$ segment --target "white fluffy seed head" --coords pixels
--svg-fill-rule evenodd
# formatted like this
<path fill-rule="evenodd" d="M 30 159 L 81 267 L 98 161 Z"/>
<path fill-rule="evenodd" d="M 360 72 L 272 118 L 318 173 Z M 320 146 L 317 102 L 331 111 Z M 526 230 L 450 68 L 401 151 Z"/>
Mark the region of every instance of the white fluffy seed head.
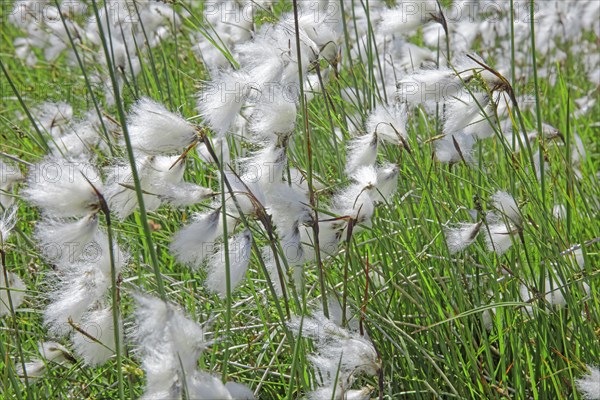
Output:
<path fill-rule="evenodd" d="M 202 327 L 182 313 L 178 308 L 161 300 L 145 295 L 134 295 L 137 305 L 134 313 L 137 326 L 133 333 L 133 337 L 137 343 L 142 362 L 142 367 L 146 374 L 146 386 L 143 398 L 147 399 L 164 398 L 164 396 L 177 397 L 181 395 L 185 376 L 189 387 L 195 396 L 197 385 L 189 379 L 197 374 L 196 365 L 200 352 L 205 348 L 204 333 Z"/>
<path fill-rule="evenodd" d="M 200 268 L 204 263 L 207 257 L 213 254 L 216 240 L 222 235 L 222 213 L 218 210 L 212 212 L 201 214 L 195 214 L 192 222 L 178 231 L 174 236 L 170 246 L 170 251 L 176 258 L 180 262 L 188 265 L 195 269 Z"/>
<path fill-rule="evenodd" d="M 0 247 L 8 240 L 11 233 L 17 221 L 17 213 L 18 209 L 17 206 L 5 209 L 0 218 Z"/>
<path fill-rule="evenodd" d="M 85 161 L 70 161 L 63 159 L 50 157 L 40 163 L 36 164 L 30 169 L 27 180 L 27 186 L 22 192 L 25 199 L 41 209 L 47 215 L 53 217 L 63 217 L 82 216 L 98 209 L 98 198 L 92 186 L 102 193 L 102 183 L 100 175 L 93 165 Z"/>
<path fill-rule="evenodd" d="M 366 135 L 358 136 L 352 140 L 348 146 L 347 153 L 346 172 L 347 176 L 352 174 L 361 167 L 370 166 L 374 165 L 377 159 L 378 141 L 377 135 L 373 134 L 368 134 Z"/>
<path fill-rule="evenodd" d="M 512 226 L 508 225 L 508 226 L 503 223 L 496 224 L 490 225 L 486 228 L 482 228 L 485 233 L 486 248 L 487 246 L 488 251 L 493 251 L 500 255 L 504 254 L 512 245 L 512 237 L 514 233 Z"/>
<path fill-rule="evenodd" d="M 23 175 L 18 167 L 12 163 L 4 162 L 0 157 L 0 204 L 5 208 L 9 208 L 14 202 L 14 198 L 11 194 L 12 189 L 15 184 L 23 179 Z"/>
<path fill-rule="evenodd" d="M 494 133 L 495 117 L 489 97 L 486 93 L 474 93 L 473 96 L 469 95 L 462 98 L 449 101 L 445 103 L 444 132 L 447 135 L 456 135 L 462 133 L 467 135 L 471 135 L 480 139 L 491 137 Z"/>
<path fill-rule="evenodd" d="M 86 313 L 79 324 L 79 328 L 83 330 L 87 336 L 76 330 L 73 336 L 73 344 L 75 353 L 82 358 L 85 364 L 92 367 L 104 364 L 115 352 L 116 348 L 115 335 L 115 329 L 111 307 L 103 307 L 103 308 Z M 119 318 L 119 328 L 120 342 L 123 342 L 121 323 Z"/>
<path fill-rule="evenodd" d="M 245 230 L 228 239 L 228 251 L 226 252 L 223 244 L 220 245 L 219 249 L 208 261 L 208 265 L 207 278 L 205 284 L 209 290 L 217 293 L 221 298 L 225 298 L 227 294 L 226 262 L 229 261 L 230 281 L 231 292 L 240 284 L 244 277 L 249 263 L 251 254 L 252 236 L 249 230 Z"/>
<path fill-rule="evenodd" d="M 465 249 L 474 242 L 482 226 L 482 222 L 472 224 L 470 223 L 463 223 L 455 227 L 449 227 L 444 230 L 446 237 L 446 239 L 450 254 L 454 254 Z"/>
<path fill-rule="evenodd" d="M 475 141 L 472 136 L 459 134 L 460 135 L 446 135 L 441 139 L 435 141 L 435 155 L 438 160 L 443 163 L 455 164 L 464 160 L 467 164 L 473 162 L 473 148 Z"/>
<path fill-rule="evenodd" d="M 46 219 L 37 223 L 34 236 L 40 247 L 42 254 L 49 263 L 59 266 L 69 265 L 79 260 L 82 254 L 95 238 L 98 227 L 98 214 L 92 214 L 75 221 L 69 221 L 53 219 Z"/>
<path fill-rule="evenodd" d="M 73 117 L 73 110 L 70 104 L 63 102 L 48 102 L 40 105 L 32 110 L 32 114 L 42 128 L 55 137 L 57 137 L 63 133 L 64 129 Z"/>
<path fill-rule="evenodd" d="M 227 133 L 234 120 L 238 115 L 242 107 L 246 102 L 248 95 L 250 94 L 252 78 L 242 71 L 234 71 L 224 70 L 218 72 L 214 78 L 199 95 L 197 107 L 199 112 L 202 117 L 204 122 L 208 127 L 219 135 L 223 135 Z"/>
<path fill-rule="evenodd" d="M 401 138 L 406 138 L 407 134 L 406 130 L 407 114 L 406 107 L 401 105 L 399 106 L 391 106 L 383 104 L 378 104 L 376 108 L 370 113 L 366 123 L 366 131 L 370 134 L 375 134 L 380 139 L 390 143 L 397 144 L 401 144 Z"/>
<path fill-rule="evenodd" d="M 258 138 L 262 140 L 271 140 L 276 139 L 278 134 L 288 134 L 294 130 L 297 114 L 296 100 L 281 89 L 273 91 L 269 90 L 265 93 L 260 93 L 260 100 L 255 107 L 251 120 L 249 128 L 252 133 Z"/>
<path fill-rule="evenodd" d="M 106 293 L 110 285 L 110 279 L 94 265 L 76 265 L 68 270 L 63 271 L 59 277 L 59 281 L 55 284 L 54 289 L 49 295 L 51 301 L 44 312 L 44 324 L 48 326 L 50 331 L 54 334 L 60 336 L 64 336 L 72 331 L 72 327 L 69 321 L 76 323 L 80 323 L 85 313 L 94 305 L 101 300 Z"/>
<path fill-rule="evenodd" d="M 588 370 L 587 374 L 576 380 L 576 385 L 578 390 L 583 396 L 584 400 L 600 400 L 600 368 L 589 365 L 586 366 Z"/>
<path fill-rule="evenodd" d="M 520 223 L 522 219 L 520 211 L 518 206 L 515 200 L 511 195 L 506 192 L 502 191 L 497 191 L 491 198 L 493 206 L 502 213 L 513 222 Z"/>
<path fill-rule="evenodd" d="M 382 15 L 379 25 L 379 31 L 385 35 L 392 35 L 407 34 L 416 31 L 419 27 L 432 19 L 432 15 L 438 16 L 439 10 L 436 2 L 431 0 L 424 1 L 400 1 L 396 7 L 385 11 Z"/>
<path fill-rule="evenodd" d="M 128 116 L 127 125 L 132 146 L 136 149 L 147 154 L 175 153 L 181 151 L 195 140 L 197 136 L 195 127 L 180 116 L 167 110 L 165 106 L 151 99 L 144 97 L 134 104 Z"/>

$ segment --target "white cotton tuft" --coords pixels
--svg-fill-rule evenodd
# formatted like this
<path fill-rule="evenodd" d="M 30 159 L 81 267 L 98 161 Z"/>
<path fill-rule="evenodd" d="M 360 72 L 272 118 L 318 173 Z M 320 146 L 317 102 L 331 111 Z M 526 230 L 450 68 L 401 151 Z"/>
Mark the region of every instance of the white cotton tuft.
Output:
<path fill-rule="evenodd" d="M 73 109 L 70 104 L 63 102 L 46 102 L 34 108 L 31 112 L 34 117 L 42 128 L 52 135 L 56 137 L 62 133 L 67 125 L 73 117 Z"/>
<path fill-rule="evenodd" d="M 193 371 L 190 376 L 186 376 L 186 385 L 189 392 L 187 398 L 197 400 L 211 400 L 215 399 L 230 400 L 234 399 L 226 387 L 219 378 L 203 371 Z"/>
<path fill-rule="evenodd" d="M 60 266 L 68 265 L 78 261 L 82 254 L 95 238 L 98 227 L 98 214 L 91 214 L 73 222 L 69 221 L 49 219 L 41 221 L 37 223 L 34 236 L 41 250 L 43 256 L 49 263 Z"/>
<path fill-rule="evenodd" d="M 358 223 L 368 223 L 370 220 L 374 212 L 374 202 L 370 195 L 369 187 L 359 184 L 353 184 L 334 195 L 332 211 L 339 216 L 347 216 L 352 218 Z"/>
<path fill-rule="evenodd" d="M 394 107 L 383 104 L 378 104 L 376 108 L 370 113 L 366 123 L 366 130 L 368 134 L 376 135 L 378 138 L 390 143 L 397 144 L 401 144 L 401 140 L 407 138 L 406 126 L 407 120 L 407 111 L 405 105 L 395 106 Z"/>
<path fill-rule="evenodd" d="M 586 365 L 588 372 L 587 374 L 576 380 L 576 385 L 578 390 L 583 396 L 584 400 L 600 400 L 600 368 L 589 365 Z"/>
<path fill-rule="evenodd" d="M 73 344 L 75 353 L 82 358 L 85 364 L 89 366 L 97 366 L 106 362 L 116 351 L 115 332 L 112 310 L 109 306 L 101 309 L 88 312 L 79 324 L 79 328 L 85 332 L 87 336 L 76 330 L 73 336 Z M 118 326 L 120 341 L 122 344 L 122 327 Z M 119 319 L 119 325 L 121 324 Z"/>
<path fill-rule="evenodd" d="M 553 206 L 553 210 L 552 213 L 555 218 L 561 220 L 565 220 L 567 216 L 567 209 L 565 205 L 561 204 L 557 204 Z"/>
<path fill-rule="evenodd" d="M 421 26 L 432 19 L 432 15 L 436 16 L 440 13 L 436 1 L 431 0 L 425 1 L 426 0 L 416 1 L 411 1 L 400 1 L 396 7 L 385 11 L 382 15 L 382 19 L 379 25 L 379 32 L 385 35 L 391 35 L 406 34 L 414 32 Z"/>
<path fill-rule="evenodd" d="M 465 98 L 448 101 L 445 105 L 444 133 L 448 135 L 456 135 L 461 133 L 473 136 L 480 139 L 491 137 L 494 133 L 493 125 L 496 125 L 494 112 L 489 96 L 485 93 L 474 93 L 473 96 L 470 95 Z"/>
<path fill-rule="evenodd" d="M 197 137 L 196 128 L 180 116 L 167 110 L 166 107 L 148 98 L 143 98 L 136 102 L 133 106 L 128 117 L 127 125 L 132 147 L 147 154 L 173 153 L 182 151 L 185 147 L 189 146 Z"/>
<path fill-rule="evenodd" d="M 567 282 L 555 274 L 554 278 L 549 276 L 545 278 L 544 283 L 543 293 L 541 293 L 541 299 L 558 308 L 565 308 L 569 303 L 565 297 L 565 293 L 569 292 L 573 295 L 576 295 L 579 288 L 576 282 Z M 530 293 L 528 288 L 524 285 L 522 285 L 520 291 L 522 300 L 529 302 L 536 297 Z M 580 295 L 584 295 L 589 293 L 590 287 L 585 283 L 581 284 L 582 289 Z M 537 288 L 538 291 L 542 291 L 542 288 Z"/>
<path fill-rule="evenodd" d="M 142 399 L 176 398 L 182 395 L 184 388 L 184 384 L 188 386 L 188 394 L 190 398 L 205 398 L 200 395 L 208 395 L 213 394 L 212 388 L 213 382 L 205 382 L 198 377 L 206 375 L 196 371 L 196 364 L 201 351 L 205 348 L 204 333 L 202 327 L 194 321 L 190 319 L 178 308 L 161 300 L 146 295 L 134 295 L 137 305 L 134 313 L 137 325 L 133 333 L 134 338 L 138 344 L 143 367 L 146 377 L 146 386 Z M 219 381 L 224 393 L 228 393 Z"/>
<path fill-rule="evenodd" d="M 300 190 L 295 186 L 284 183 L 273 185 L 273 186 L 267 194 L 267 211 L 271 216 L 273 222 L 277 229 L 280 236 L 285 236 L 290 232 L 297 230 L 298 224 L 310 221 L 310 209 L 308 205 L 310 203 L 306 192 Z"/>
<path fill-rule="evenodd" d="M 444 230 L 446 236 L 446 240 L 450 254 L 454 254 L 463 250 L 472 244 L 475 240 L 482 226 L 483 222 L 473 224 L 469 223 L 463 223 L 456 227 L 449 227 Z"/>
<path fill-rule="evenodd" d="M 582 162 L 586 157 L 586 153 L 585 146 L 580 136 L 576 132 L 573 136 L 574 143 L 574 147 L 571 151 L 571 165 L 576 166 L 580 166 Z"/>
<path fill-rule="evenodd" d="M 283 170 L 287 161 L 286 148 L 275 144 L 271 144 L 245 158 L 238 161 L 241 174 L 242 181 L 246 182 L 250 188 L 254 185 L 258 185 L 263 193 L 267 193 L 276 188 L 283 179 Z M 231 177 L 234 181 L 239 180 L 235 177 Z"/>
<path fill-rule="evenodd" d="M 26 286 L 19 276 L 12 272 L 7 272 L 8 280 L 6 282 L 3 271 L 0 270 L 0 317 L 10 313 L 11 309 L 10 307 L 12 301 L 12 306 L 15 310 L 23 303 L 26 296 Z"/>
<path fill-rule="evenodd" d="M 57 364 L 61 364 L 67 361 L 71 361 L 72 357 L 69 351 L 65 347 L 58 343 L 50 341 L 48 342 L 43 342 L 39 343 L 38 348 L 39 353 L 42 359 L 35 359 L 29 362 L 25 363 L 25 368 L 19 363 L 17 366 L 17 375 L 23 379 L 27 375 L 28 380 L 33 381 L 42 377 L 45 373 L 47 369 L 47 365 Z"/>
<path fill-rule="evenodd" d="M 485 238 L 486 244 L 488 251 L 493 251 L 500 255 L 504 254 L 512 245 L 513 228 L 509 225 L 508 226 L 503 223 L 490 225 L 486 228 L 482 228 L 485 234 Z"/>
<path fill-rule="evenodd" d="M 506 192 L 502 191 L 497 191 L 491 198 L 493 206 L 502 213 L 513 222 L 517 224 L 521 222 L 522 218 L 520 213 L 519 208 L 515 200 L 511 195 Z"/>
<path fill-rule="evenodd" d="M 456 97 L 463 89 L 462 83 L 453 70 L 449 68 L 441 68 L 439 69 L 422 69 L 413 74 L 406 76 L 398 82 L 396 96 L 399 101 L 415 105 L 418 104 L 432 104 L 437 102 L 450 101 Z"/>
<path fill-rule="evenodd" d="M 167 203 L 175 207 L 191 206 L 213 197 L 214 193 L 211 189 L 191 183 L 186 182 L 182 182 L 178 184 L 166 183 L 162 183 L 159 197 L 163 203 Z"/>
<path fill-rule="evenodd" d="M 350 332 L 338 326 L 328 319 L 324 317 L 322 313 L 315 313 L 314 317 L 295 317 L 288 325 L 295 335 L 313 339 L 317 351 L 308 357 L 312 365 L 319 373 L 322 378 L 322 387 L 329 387 L 336 386 L 343 391 L 349 389 L 356 376 L 363 374 L 373 377 L 382 366 L 373 344 L 366 338 L 356 333 Z"/>
<path fill-rule="evenodd" d="M 473 137 L 469 135 L 447 135 L 440 139 L 435 141 L 435 153 L 437 160 L 443 163 L 455 164 L 464 160 L 467 163 L 471 163 L 473 159 L 472 151 L 475 141 Z"/>
<path fill-rule="evenodd" d="M 225 188 L 228 196 L 226 203 L 227 212 L 234 215 L 238 215 L 238 205 L 243 214 L 253 214 L 266 204 L 266 200 L 265 195 L 258 178 L 264 179 L 262 169 L 253 171 L 248 170 L 244 171 L 242 175 L 238 175 L 230 170 L 225 171 L 225 178 L 231 187 L 231 191 L 225 183 Z M 266 168 L 264 172 L 268 171 L 269 166 L 258 166 L 259 168 Z M 270 166 L 274 170 L 276 166 Z M 256 172 L 262 175 L 255 175 Z M 279 168 L 283 168 L 280 164 Z"/>
<path fill-rule="evenodd" d="M 169 193 L 169 189 L 183 181 L 185 164 L 180 162 L 173 164 L 180 158 L 176 156 L 149 156 L 136 160 L 136 166 L 145 204 L 146 211 L 155 211 L 161 204 L 161 195 Z M 138 208 L 138 201 L 134 186 L 134 182 L 131 167 L 128 161 L 123 160 L 107 169 L 107 185 L 106 195 L 110 208 L 120 219 L 124 219 L 133 213 Z"/>
<path fill-rule="evenodd" d="M 18 207 L 15 206 L 10 208 L 5 209 L 0 218 L 0 246 L 2 246 L 9 238 L 14 227 L 15 227 L 17 220 L 17 215 Z"/>
<path fill-rule="evenodd" d="M 232 292 L 242 281 L 246 272 L 250 259 L 251 254 L 252 236 L 250 230 L 246 230 L 228 239 L 228 245 L 227 254 L 223 243 L 219 249 L 208 261 L 207 278 L 204 285 L 211 291 L 216 293 L 222 298 L 227 297 L 226 261 L 228 256 L 230 276 L 230 287 Z"/>
<path fill-rule="evenodd" d="M 235 382 L 229 382 L 225 383 L 225 387 L 228 391 L 231 397 L 236 400 L 254 400 L 255 398 L 254 394 L 250 388 L 243 384 Z"/>
<path fill-rule="evenodd" d="M 288 134 L 294 130 L 297 114 L 297 109 L 295 99 L 288 95 L 282 89 L 274 90 L 270 90 L 266 93 L 260 93 L 261 101 L 255 106 L 249 128 L 251 132 L 259 138 L 264 139 L 273 139 L 282 134 Z"/>
<path fill-rule="evenodd" d="M 348 146 L 347 153 L 346 172 L 347 176 L 353 174 L 358 168 L 366 166 L 371 166 L 375 164 L 377 158 L 378 142 L 378 137 L 374 134 L 368 134 L 353 138 Z"/>
<path fill-rule="evenodd" d="M 376 203 L 386 203 L 390 201 L 392 196 L 396 193 L 398 186 L 398 180 L 399 170 L 397 165 L 393 164 L 386 164 L 377 168 L 377 175 L 375 187 L 371 189 L 371 196 Z"/>
<path fill-rule="evenodd" d="M 82 216 L 98 209 L 98 198 L 92 186 L 102 193 L 102 183 L 98 171 L 89 163 L 85 161 L 70 161 L 63 159 L 50 157 L 40 163 L 36 164 L 30 169 L 27 180 L 27 186 L 22 192 L 23 197 L 34 205 L 40 208 L 47 215 L 53 217 L 61 217 Z"/>
<path fill-rule="evenodd" d="M 188 265 L 195 269 L 200 268 L 208 256 L 213 254 L 216 240 L 223 234 L 222 229 L 222 214 L 220 209 L 212 212 L 201 214 L 195 214 L 192 222 L 178 231 L 174 236 L 170 245 L 170 251 L 176 258 L 180 262 Z"/>
<path fill-rule="evenodd" d="M 100 272 L 94 264 L 89 265 L 75 265 L 71 269 L 63 271 L 54 289 L 49 295 L 51 300 L 44 312 L 44 324 L 48 326 L 50 331 L 54 334 L 60 336 L 66 335 L 73 330 L 69 322 L 80 323 L 85 313 L 95 304 L 101 300 L 110 286 L 110 279 L 101 270 Z"/>
<path fill-rule="evenodd" d="M 199 95 L 197 108 L 205 123 L 208 127 L 219 135 L 223 135 L 227 133 L 234 120 L 237 116 L 245 103 L 250 93 L 252 78 L 242 71 L 236 71 L 224 70 L 218 72 L 215 77 Z"/>

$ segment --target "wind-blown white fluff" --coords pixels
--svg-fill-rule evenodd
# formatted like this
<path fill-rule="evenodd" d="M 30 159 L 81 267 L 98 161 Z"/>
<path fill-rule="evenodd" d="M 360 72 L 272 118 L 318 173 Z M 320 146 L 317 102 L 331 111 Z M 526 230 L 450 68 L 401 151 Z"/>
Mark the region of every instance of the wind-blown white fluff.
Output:
<path fill-rule="evenodd" d="M 35 165 L 30 169 L 27 179 L 27 186 L 22 192 L 23 197 L 34 205 L 38 207 L 47 215 L 53 217 L 71 217 L 82 216 L 98 209 L 98 198 L 92 187 L 85 177 L 94 185 L 98 191 L 102 192 L 102 184 L 100 175 L 93 165 L 85 161 L 70 161 L 58 158 L 50 157 Z"/>
<path fill-rule="evenodd" d="M 227 294 L 226 264 L 228 256 L 230 276 L 230 287 L 232 291 L 240 284 L 244 277 L 249 263 L 251 254 L 252 236 L 249 230 L 245 230 L 228 239 L 228 249 L 227 253 L 223 244 L 220 245 L 219 249 L 208 261 L 207 278 L 204 285 L 211 291 L 215 292 L 223 299 Z"/>
<path fill-rule="evenodd" d="M 41 220 L 36 226 L 35 233 L 35 238 L 46 260 L 51 263 L 60 266 L 69 265 L 79 260 L 82 253 L 85 249 L 95 238 L 98 227 L 98 214 L 93 214 L 74 221 L 68 221 L 52 219 Z"/>
<path fill-rule="evenodd" d="M 512 245 L 512 237 L 514 233 L 514 228 L 510 224 L 508 225 L 501 222 L 499 223 L 490 225 L 482 228 L 485 234 L 486 248 L 487 246 L 488 251 L 493 251 L 500 255 L 504 254 Z"/>
<path fill-rule="evenodd" d="M 600 368 L 589 365 L 586 365 L 588 372 L 587 374 L 576 380 L 577 389 L 583 396 L 584 400 L 600 400 Z"/>
<path fill-rule="evenodd" d="M 211 83 L 200 93 L 197 108 L 205 124 L 211 129 L 219 135 L 223 135 L 227 132 L 246 101 L 251 89 L 252 78 L 242 71 L 230 71 L 224 70 L 218 72 Z"/>
<path fill-rule="evenodd" d="M 319 312 L 310 317 L 305 316 L 302 320 L 298 317 L 293 318 L 288 325 L 295 335 L 313 339 L 316 351 L 308 357 L 310 362 L 315 369 L 319 371 L 322 381 L 321 386 L 325 388 L 336 388 L 336 393 L 343 393 L 351 387 L 356 377 L 362 374 L 370 376 L 376 375 L 382 364 L 372 343 L 365 337 L 340 327 L 330 320 L 326 318 Z"/>
<path fill-rule="evenodd" d="M 50 341 L 48 342 L 42 342 L 38 344 L 38 349 L 41 359 L 35 359 L 24 364 L 24 369 L 22 364 L 19 363 L 16 367 L 18 376 L 22 378 L 26 377 L 31 382 L 40 378 L 45 374 L 47 367 L 56 364 L 61 364 L 72 359 L 70 352 L 65 347 L 58 343 Z"/>
<path fill-rule="evenodd" d="M 431 15 L 439 15 L 439 10 L 436 1 L 431 0 L 427 1 L 414 1 L 400 1 L 395 8 L 387 10 L 382 14 L 382 18 L 378 28 L 381 33 L 385 35 L 406 34 L 416 31 L 418 27 L 431 20 Z"/>
<path fill-rule="evenodd" d="M 491 137 L 494 133 L 493 124 L 495 124 L 495 116 L 489 96 L 485 93 L 474 93 L 473 96 L 469 96 L 463 99 L 456 99 L 445 103 L 444 124 L 444 133 L 456 135 L 462 133 L 475 136 L 480 139 Z"/>
<path fill-rule="evenodd" d="M 247 395 L 248 391 L 243 391 L 239 385 L 230 386 L 231 391 L 218 379 L 205 372 L 197 370 L 197 359 L 206 346 L 204 338 L 204 332 L 201 326 L 187 317 L 183 312 L 173 305 L 151 297 L 142 295 L 135 295 L 137 305 L 135 311 L 137 326 L 133 333 L 134 338 L 138 344 L 143 368 L 146 374 L 146 385 L 142 399 L 180 398 L 187 389 L 187 398 L 200 399 L 232 399 L 233 394 Z"/>
<path fill-rule="evenodd" d="M 460 134 L 458 135 L 447 135 L 440 139 L 434 142 L 435 150 L 435 155 L 439 162 L 452 164 L 460 162 L 464 160 L 467 164 L 473 162 L 473 148 L 475 141 L 472 136 Z"/>
<path fill-rule="evenodd" d="M 9 239 L 10 235 L 16 224 L 17 220 L 17 215 L 18 207 L 15 206 L 10 208 L 5 209 L 0 218 L 0 246 L 3 246 L 4 242 L 5 242 Z"/>
<path fill-rule="evenodd" d="M 374 134 L 369 134 L 360 136 L 353 139 L 348 146 L 347 153 L 346 170 L 346 174 L 352 174 L 357 169 L 363 166 L 369 166 L 375 164 L 377 158 L 378 142 L 378 137 Z"/>
<path fill-rule="evenodd" d="M 390 143 L 397 144 L 401 143 L 401 138 L 406 139 L 407 135 L 406 129 L 407 117 L 407 111 L 404 105 L 391 106 L 384 104 L 378 104 L 376 108 L 369 114 L 366 124 L 366 129 L 369 134 L 375 134 L 378 138 Z"/>
<path fill-rule="evenodd" d="M 200 213 L 194 214 L 192 222 L 175 233 L 170 245 L 170 251 L 180 263 L 186 264 L 194 269 L 200 268 L 203 264 L 207 257 L 214 253 L 215 243 L 218 238 L 222 236 L 222 214 L 220 210 L 210 212 L 201 214 Z"/>
<path fill-rule="evenodd" d="M 111 307 L 104 307 L 100 309 L 87 312 L 78 327 L 91 337 L 89 337 L 77 331 L 74 333 L 73 340 L 74 351 L 79 357 L 83 358 L 85 364 L 89 366 L 96 366 L 104 363 L 116 352 L 116 347 L 113 316 Z M 122 327 L 119 326 L 119 335 L 122 336 Z M 122 337 L 120 341 L 122 344 Z M 121 324 L 119 319 L 119 325 Z"/>
<path fill-rule="evenodd" d="M 150 154 L 173 153 L 181 151 L 195 140 L 197 136 L 195 127 L 180 116 L 167 110 L 165 106 L 150 99 L 144 97 L 134 104 L 128 116 L 127 125 L 132 146 L 136 149 L 145 153 Z"/>
<path fill-rule="evenodd" d="M 297 114 L 297 107 L 294 99 L 281 88 L 273 90 L 265 87 L 264 92 L 260 93 L 260 100 L 255 107 L 252 117 L 249 129 L 255 135 L 260 138 L 267 139 L 276 139 L 278 134 L 288 134 L 294 130 Z"/>
<path fill-rule="evenodd" d="M 81 323 L 82 318 L 91 306 L 102 299 L 110 285 L 110 279 L 93 264 L 86 265 L 77 265 L 68 270 L 66 270 L 58 277 L 53 290 L 49 295 L 51 301 L 44 312 L 44 322 L 52 333 L 56 335 L 65 335 L 71 332 L 72 328 L 69 323 L 69 319 L 76 323 Z"/>
<path fill-rule="evenodd" d="M 520 223 L 522 219 L 520 211 L 518 206 L 515 200 L 511 195 L 506 192 L 502 191 L 497 191 L 491 198 L 493 206 L 501 212 L 508 218 L 512 221 L 516 223 Z"/>
<path fill-rule="evenodd" d="M 444 230 L 445 235 L 450 254 L 454 254 L 463 250 L 469 246 L 475 241 L 482 226 L 482 222 L 477 223 L 462 223 L 455 227 L 449 227 Z"/>
<path fill-rule="evenodd" d="M 212 197 L 214 193 L 211 189 L 191 183 L 186 182 L 182 182 L 178 184 L 166 183 L 162 183 L 159 197 L 162 202 L 170 204 L 175 207 L 190 206 L 201 202 Z"/>
<path fill-rule="evenodd" d="M 144 192 L 143 197 L 147 212 L 155 210 L 161 205 L 161 196 L 171 194 L 172 187 L 179 184 L 183 180 L 184 164 L 180 162 L 173 166 L 179 156 L 151 156 L 149 157 L 140 157 L 135 161 L 141 188 Z M 106 195 L 110 208 L 120 219 L 124 219 L 133 213 L 138 207 L 137 195 L 134 189 L 134 182 L 131 167 L 128 161 L 122 160 L 107 169 L 107 184 Z"/>

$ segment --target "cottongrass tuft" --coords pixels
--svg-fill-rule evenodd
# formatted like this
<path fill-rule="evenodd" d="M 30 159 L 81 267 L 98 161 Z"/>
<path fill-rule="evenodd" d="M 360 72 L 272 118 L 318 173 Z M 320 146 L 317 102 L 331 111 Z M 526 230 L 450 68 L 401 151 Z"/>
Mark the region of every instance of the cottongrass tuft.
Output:
<path fill-rule="evenodd" d="M 208 261 L 207 279 L 204 285 L 211 291 L 217 293 L 219 297 L 224 298 L 228 295 L 227 290 L 226 268 L 227 262 L 229 263 L 230 281 L 231 292 L 238 286 L 243 279 L 249 263 L 251 254 L 252 236 L 249 230 L 247 229 L 228 239 L 228 247 L 227 252 L 223 243 L 220 245 L 218 250 Z"/>
<path fill-rule="evenodd" d="M 128 117 L 127 125 L 132 147 L 147 154 L 159 154 L 180 152 L 197 138 L 196 128 L 180 116 L 169 111 L 163 105 L 148 98 L 143 98 L 136 102 L 133 106 Z"/>
<path fill-rule="evenodd" d="M 56 342 L 51 341 L 47 342 L 41 342 L 38 346 L 38 351 L 41 357 L 40 359 L 35 359 L 22 365 L 18 363 L 16 367 L 18 376 L 23 379 L 26 377 L 30 382 L 41 378 L 46 372 L 49 367 L 67 362 L 72 362 L 74 360 L 68 349 Z"/>
<path fill-rule="evenodd" d="M 577 389 L 583 396 L 584 400 L 600 400 L 600 368 L 589 365 L 586 366 L 589 372 L 582 377 L 576 380 Z"/>
<path fill-rule="evenodd" d="M 102 184 L 99 173 L 93 165 L 84 160 L 69 160 L 53 157 L 49 157 L 35 165 L 30 169 L 27 180 L 27 187 L 22 190 L 22 194 L 25 199 L 42 210 L 45 215 L 52 217 L 77 217 L 99 210 L 98 197 L 95 190 L 102 191 Z"/>
<path fill-rule="evenodd" d="M 375 376 L 381 367 L 381 361 L 371 341 L 366 337 L 338 326 L 332 321 L 326 318 L 321 312 L 317 312 L 311 317 L 294 317 L 288 325 L 294 334 L 306 338 L 312 339 L 317 351 L 309 356 L 310 363 L 320 374 L 322 381 L 314 392 L 308 395 L 310 399 L 322 394 L 335 392 L 340 395 L 350 390 L 356 378 L 362 374 L 369 376 Z"/>
<path fill-rule="evenodd" d="M 241 384 L 226 386 L 217 378 L 203 371 L 197 369 L 197 361 L 201 353 L 208 344 L 204 338 L 204 331 L 201 326 L 186 316 L 178 307 L 155 298 L 145 295 L 134 295 L 136 306 L 134 314 L 137 326 L 132 334 L 139 347 L 138 351 L 142 360 L 142 366 L 146 375 L 146 387 L 141 399 L 180 399 L 184 398 L 195 399 L 241 399 L 248 398 L 249 389 L 244 391 Z"/>

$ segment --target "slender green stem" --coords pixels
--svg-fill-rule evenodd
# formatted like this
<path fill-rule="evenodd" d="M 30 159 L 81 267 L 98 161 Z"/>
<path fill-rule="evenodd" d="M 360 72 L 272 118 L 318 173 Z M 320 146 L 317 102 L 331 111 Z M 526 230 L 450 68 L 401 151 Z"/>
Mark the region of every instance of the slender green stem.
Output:
<path fill-rule="evenodd" d="M 530 18 L 531 40 L 532 67 L 534 84 L 535 96 L 536 122 L 538 137 L 542 148 L 539 152 L 539 175 L 541 190 L 542 205 L 545 209 L 545 200 L 546 196 L 545 189 L 544 155 L 542 149 L 545 149 L 545 139 L 542 133 L 542 121 L 539 94 L 539 86 L 537 70 L 537 62 L 535 36 L 535 1 L 531 0 L 530 5 Z"/>

